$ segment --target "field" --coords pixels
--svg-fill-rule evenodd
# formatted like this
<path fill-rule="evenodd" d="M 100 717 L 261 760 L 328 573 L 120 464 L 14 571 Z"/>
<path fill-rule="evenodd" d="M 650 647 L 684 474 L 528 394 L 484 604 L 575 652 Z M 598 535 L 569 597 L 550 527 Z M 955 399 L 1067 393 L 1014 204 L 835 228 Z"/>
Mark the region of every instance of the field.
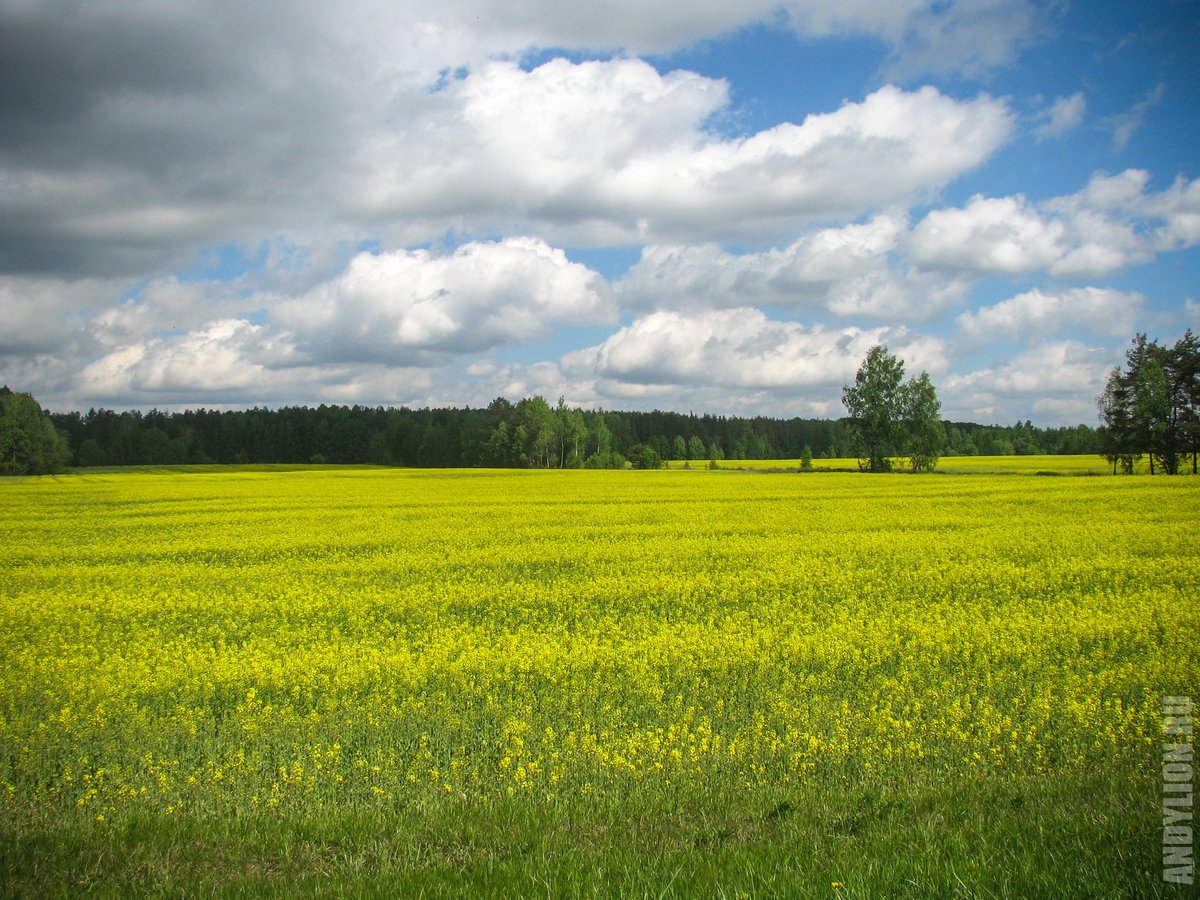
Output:
<path fill-rule="evenodd" d="M 1006 456 L 972 456 L 942 457 L 936 469 L 937 474 L 1041 474 L 1064 475 L 1102 475 L 1111 473 L 1111 467 L 1102 457 L 1091 455 L 1010 455 Z M 722 460 L 717 464 L 722 468 L 737 470 L 744 469 L 753 471 L 800 470 L 800 459 L 784 460 Z M 859 459 L 842 457 L 831 459 L 813 459 L 813 472 L 830 471 L 858 471 Z M 706 468 L 707 461 L 695 461 L 688 464 L 690 468 Z M 1137 472 L 1148 472 L 1148 461 L 1138 463 Z M 685 464 L 680 461 L 670 461 L 669 468 L 682 468 Z M 905 460 L 895 460 L 897 471 L 903 471 Z"/>
<path fill-rule="evenodd" d="M 430 471 L 283 467 L 85 474 L 0 482 L 0 895 L 281 894 L 420 896 L 1185 896 L 1162 882 L 1162 700 L 1171 695 L 1200 696 L 1200 480 L 1193 478 L 1037 478 L 1030 475 L 880 476 L 844 473 Z"/>

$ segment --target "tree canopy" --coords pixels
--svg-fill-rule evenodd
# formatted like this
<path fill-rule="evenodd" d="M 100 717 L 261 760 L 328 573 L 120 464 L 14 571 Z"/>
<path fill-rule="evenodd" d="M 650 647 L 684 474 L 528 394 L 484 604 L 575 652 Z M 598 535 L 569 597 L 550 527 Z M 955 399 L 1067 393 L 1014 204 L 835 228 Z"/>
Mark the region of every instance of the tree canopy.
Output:
<path fill-rule="evenodd" d="M 726 416 L 665 411 L 614 411 L 573 408 L 535 396 L 514 402 L 500 397 L 484 408 L 423 408 L 320 405 L 231 410 L 189 409 L 174 412 L 94 410 L 50 413 L 51 420 L 68 438 L 73 453 L 67 464 L 77 466 L 165 465 L 187 463 L 358 463 L 427 467 L 624 467 L 636 456 L 639 443 L 654 450 L 659 459 L 725 465 L 746 459 L 799 460 L 808 446 L 816 468 L 822 460 L 854 453 L 849 420 Z M 945 455 L 1076 454 L 1101 453 L 1097 429 L 1087 425 L 1039 427 L 1028 421 L 1008 425 L 944 422 Z M 912 440 L 903 448 L 919 461 L 918 444 Z M 927 418 L 936 445 L 939 433 Z"/>
<path fill-rule="evenodd" d="M 930 471 L 935 467 L 947 441 L 946 430 L 940 418 L 940 406 L 935 389 L 926 371 L 906 382 L 903 363 L 882 344 L 871 348 L 857 372 L 854 385 L 843 388 L 843 402 L 849 414 L 848 427 L 852 445 L 861 458 L 860 467 L 871 472 L 891 471 L 893 457 L 906 456 L 913 471 Z"/>
<path fill-rule="evenodd" d="M 71 452 L 65 435 L 57 429 L 50 418 L 29 393 L 15 393 L 5 385 L 0 390 L 0 475 L 48 474 L 60 471 L 71 460 Z"/>
<path fill-rule="evenodd" d="M 1152 475 L 1157 468 L 1167 474 L 1177 474 L 1190 454 L 1192 474 L 1197 474 L 1197 455 L 1200 450 L 1200 340 L 1189 330 L 1172 347 L 1148 340 L 1145 334 L 1137 333 L 1126 353 L 1126 366 L 1112 369 L 1097 404 L 1102 425 L 1100 432 L 1102 454 L 1113 466 L 1113 470 L 1131 474 L 1140 460 L 1147 458 Z"/>

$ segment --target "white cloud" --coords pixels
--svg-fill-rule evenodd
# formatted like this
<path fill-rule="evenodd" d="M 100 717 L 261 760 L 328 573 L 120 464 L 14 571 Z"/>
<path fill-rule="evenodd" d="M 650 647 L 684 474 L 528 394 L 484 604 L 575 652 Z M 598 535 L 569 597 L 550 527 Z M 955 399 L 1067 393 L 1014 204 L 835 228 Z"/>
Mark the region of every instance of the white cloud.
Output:
<path fill-rule="evenodd" d="M 1102 173 L 1094 175 L 1086 187 L 1076 194 L 1047 201 L 1043 206 L 1047 212 L 1071 221 L 1076 237 L 1077 252 L 1091 252 L 1121 260 L 1119 266 L 1151 260 L 1156 252 L 1179 250 L 1200 244 L 1200 178 L 1190 180 L 1180 175 L 1169 189 L 1155 193 L 1146 191 L 1151 177 L 1145 170 L 1130 169 L 1113 176 Z"/>
<path fill-rule="evenodd" d="M 1091 278 L 1104 276 L 1131 266 L 1152 261 L 1158 251 L 1179 249 L 1200 243 L 1200 180 L 1178 179 L 1172 187 L 1159 193 L 1147 193 L 1148 173 L 1141 170 L 1127 170 L 1115 176 L 1097 174 L 1080 192 L 1034 204 L 1021 195 L 993 198 L 976 195 L 964 207 L 933 210 L 913 228 L 908 246 L 911 261 L 920 267 L 986 274 L 1022 275 L 1042 271 L 1060 278 Z"/>
<path fill-rule="evenodd" d="M 884 213 L 864 224 L 820 229 L 807 234 L 783 250 L 738 254 L 723 251 L 717 244 L 679 245 L 653 245 L 644 248 L 640 259 L 615 287 L 624 305 L 634 310 L 665 306 L 715 308 L 754 305 L 799 306 L 820 304 L 836 285 L 860 277 L 864 272 L 886 268 L 887 254 L 893 250 L 906 224 L 902 218 Z"/>
<path fill-rule="evenodd" d="M 687 385 L 719 388 L 726 391 L 789 390 L 840 385 L 853 376 L 870 346 L 884 341 L 912 367 L 940 371 L 945 369 L 944 348 L 939 340 L 912 334 L 903 329 L 831 329 L 770 320 L 760 311 L 749 307 L 687 314 L 668 311 L 654 312 L 628 325 L 597 346 L 569 354 L 562 361 L 563 369 L 577 378 L 588 374 L 608 383 L 638 386 Z"/>
<path fill-rule="evenodd" d="M 127 287 L 127 283 L 103 279 L 66 279 L 51 277 L 0 275 L 0 359 L 6 356 L 29 356 L 59 351 L 80 338 L 87 329 L 89 318 L 94 310 L 106 308 Z"/>
<path fill-rule="evenodd" d="M 842 316 L 863 315 L 890 321 L 926 321 L 959 301 L 967 285 L 953 278 L 932 279 L 921 273 L 908 270 L 894 260 L 905 238 L 908 220 L 901 214 L 881 213 L 864 223 L 813 230 L 782 250 L 733 254 L 714 244 L 652 246 L 644 248 L 640 259 L 615 287 L 624 307 L 640 310 L 670 306 L 678 308 L 723 308 L 749 305 L 820 309 Z"/>
<path fill-rule="evenodd" d="M 244 320 L 218 320 L 197 331 L 182 335 L 172 340 L 156 339 L 123 347 L 108 354 L 84 368 L 80 374 L 79 384 L 85 396 L 118 396 L 131 391 L 170 394 L 186 394 L 198 391 L 233 392 L 262 386 L 267 376 L 265 368 L 250 357 L 258 350 L 263 329 Z"/>
<path fill-rule="evenodd" d="M 272 322 L 288 339 L 296 355 L 280 362 L 386 362 L 399 365 L 424 363 L 441 356 L 480 351 L 544 336 L 553 325 L 611 321 L 614 315 L 607 283 L 599 276 L 538 239 L 515 237 L 492 243 L 470 242 L 443 256 L 422 250 L 357 255 L 343 274 L 299 297 L 280 302 L 271 309 Z"/>
<path fill-rule="evenodd" d="M 969 373 L 948 375 L 938 383 L 939 395 L 943 402 L 943 414 L 952 419 L 983 422 L 1005 422 L 1028 416 L 1029 409 L 1058 422 L 1091 423 L 1096 419 L 1095 400 L 1102 388 L 1112 363 L 1111 353 L 1072 340 L 1036 344 L 1008 361 Z"/>
<path fill-rule="evenodd" d="M 1194 329 L 1200 330 L 1200 303 L 1190 297 L 1185 300 L 1182 312 L 1186 327 Z"/>
<path fill-rule="evenodd" d="M 1069 97 L 1060 97 L 1047 109 L 1043 111 L 1039 117 L 1043 121 L 1033 130 L 1039 140 L 1058 138 L 1079 126 L 1083 121 L 1086 109 L 1086 101 L 1083 92 L 1077 92 Z"/>
<path fill-rule="evenodd" d="M 619 59 L 575 64 L 557 59 L 528 72 L 511 63 L 495 62 L 441 91 L 443 125 L 432 139 L 425 125 L 416 139 L 407 131 L 371 145 L 359 166 L 373 175 L 361 184 L 361 204 L 374 218 L 449 217 L 466 225 L 490 222 L 492 227 L 538 227 L 575 242 L 643 243 L 661 241 L 776 237 L 806 221 L 848 216 L 927 194 L 983 162 L 1010 136 L 1012 119 L 1005 103 L 985 95 L 962 103 L 927 87 L 912 93 L 889 86 L 833 112 L 809 115 L 801 124 L 785 123 L 738 140 L 723 139 L 704 130 L 705 119 L 727 102 L 726 84 L 682 71 L 663 76 L 642 61 Z"/>
<path fill-rule="evenodd" d="M 0 83 L 30 85 L 1 110 L 0 271 L 153 276 L 189 258 L 197 243 L 260 242 L 298 222 L 417 244 L 448 232 L 489 233 L 498 220 L 568 224 L 590 240 L 665 240 L 746 232 L 754 234 L 788 219 L 848 214 L 937 187 L 977 165 L 1008 137 L 1010 122 L 1004 103 L 987 98 L 962 104 L 926 88 L 912 95 L 888 88 L 858 104 L 733 142 L 712 139 L 702 123 L 729 100 L 725 83 L 690 73 L 659 74 L 634 58 L 572 64 L 557 59 L 530 73 L 510 62 L 532 47 L 588 47 L 661 52 L 784 14 L 801 34 L 854 33 L 875 36 L 898 49 L 929 20 L 961 36 L 980 32 L 962 4 L 857 2 L 834 8 L 808 0 L 680 3 L 626 0 L 607 4 L 445 2 L 257 3 L 234 8 L 208 0 L 183 6 L 159 0 L 134 6 L 53 2 L 0 12 L 0 29 L 19 52 L 0 53 Z M 768 202 L 761 215 L 749 214 L 755 200 Z"/>
<path fill-rule="evenodd" d="M 977 194 L 966 207 L 935 210 L 929 213 L 913 230 L 910 249 L 913 260 L 922 266 L 1014 274 L 1026 273 L 1047 268 L 1063 255 L 1062 243 L 1065 236 L 1065 226 L 1061 222 L 1045 219 L 1022 197 L 987 198 Z"/>
<path fill-rule="evenodd" d="M 385 398 L 396 404 L 410 402 L 431 386 L 430 372 L 419 368 L 372 365 L 340 366 L 336 365 L 276 367 L 270 363 L 280 339 L 271 335 L 267 327 L 236 319 L 225 319 L 181 335 L 151 339 L 114 350 L 84 367 L 63 391 L 73 403 L 86 405 L 95 402 L 166 408 L 200 405 L 221 406 L 268 403 L 379 403 Z"/>
<path fill-rule="evenodd" d="M 1035 289 L 996 304 L 960 315 L 957 321 L 960 332 L 972 339 L 988 339 L 1001 335 L 1012 339 L 1041 338 L 1068 330 L 1118 337 L 1132 335 L 1135 322 L 1145 302 L 1144 296 L 1105 288 L 1084 287 L 1047 292 Z"/>
<path fill-rule="evenodd" d="M 1200 178 L 1189 181 L 1180 175 L 1167 191 L 1146 197 L 1140 211 L 1145 215 L 1163 223 L 1154 234 L 1156 250 L 1175 250 L 1200 244 Z"/>

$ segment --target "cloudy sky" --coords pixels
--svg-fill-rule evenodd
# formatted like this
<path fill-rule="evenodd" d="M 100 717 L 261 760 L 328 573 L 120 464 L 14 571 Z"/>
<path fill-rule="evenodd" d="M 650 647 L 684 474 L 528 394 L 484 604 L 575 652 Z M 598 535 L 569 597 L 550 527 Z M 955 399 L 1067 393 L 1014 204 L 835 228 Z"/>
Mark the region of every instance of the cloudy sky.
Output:
<path fill-rule="evenodd" d="M 580 4 L 551 0 L 297 0 L 0 0 L 0 379 L 56 410 L 337 403 L 476 406 L 538 393 L 588 407 L 840 417 L 840 393 L 870 346 L 883 341 L 914 371 L 930 371 L 948 417 L 983 422 L 1096 423 L 1094 399 L 1136 330 L 1172 341 L 1200 319 L 1200 1 L 1050 0 L 602 0 Z"/>

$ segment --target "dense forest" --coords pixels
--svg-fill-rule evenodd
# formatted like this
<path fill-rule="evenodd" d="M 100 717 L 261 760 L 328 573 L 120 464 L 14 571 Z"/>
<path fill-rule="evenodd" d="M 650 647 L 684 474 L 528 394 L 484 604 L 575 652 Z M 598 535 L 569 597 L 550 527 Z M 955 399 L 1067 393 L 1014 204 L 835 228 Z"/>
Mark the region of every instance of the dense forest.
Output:
<path fill-rule="evenodd" d="M 66 436 L 73 466 L 95 466 L 147 464 L 278 462 L 368 463 L 405 466 L 598 467 L 655 465 L 657 460 L 799 459 L 808 447 L 815 460 L 852 454 L 844 420 L 697 415 L 672 412 L 595 411 L 550 404 L 539 395 L 513 403 L 500 397 L 484 408 L 415 409 L 353 406 L 262 408 L 233 411 L 198 409 L 179 412 L 94 410 L 51 414 L 51 421 Z M 1099 453 L 1103 449 L 1096 430 L 1087 426 L 1040 428 L 1026 422 L 1007 426 L 946 422 L 946 455 Z"/>

